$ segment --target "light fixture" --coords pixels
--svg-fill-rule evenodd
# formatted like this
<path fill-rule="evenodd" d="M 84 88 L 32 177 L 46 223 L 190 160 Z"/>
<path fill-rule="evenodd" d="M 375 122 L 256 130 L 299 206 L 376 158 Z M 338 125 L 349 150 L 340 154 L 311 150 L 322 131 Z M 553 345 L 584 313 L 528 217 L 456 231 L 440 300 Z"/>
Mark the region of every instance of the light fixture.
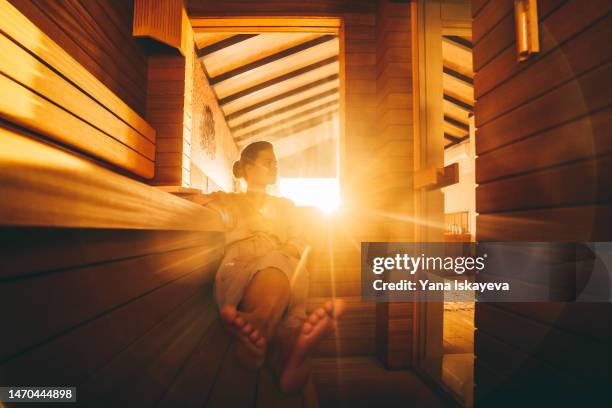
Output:
<path fill-rule="evenodd" d="M 539 32 L 537 6 L 537 0 L 514 0 L 515 13 L 516 33 L 516 38 L 517 58 L 519 62 L 527 60 L 532 55 L 539 52 Z"/>

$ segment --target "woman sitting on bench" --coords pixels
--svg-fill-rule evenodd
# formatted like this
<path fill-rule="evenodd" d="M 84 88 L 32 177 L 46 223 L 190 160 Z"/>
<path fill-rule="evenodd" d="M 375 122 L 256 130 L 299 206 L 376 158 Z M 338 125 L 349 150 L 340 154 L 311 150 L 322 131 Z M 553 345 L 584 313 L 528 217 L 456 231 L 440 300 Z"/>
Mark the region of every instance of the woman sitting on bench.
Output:
<path fill-rule="evenodd" d="M 211 193 L 212 200 L 206 204 L 221 213 L 227 225 L 225 254 L 215 277 L 215 296 L 225 328 L 238 340 L 235 348 L 236 356 L 244 365 L 254 369 L 262 366 L 267 354 L 271 366 L 278 376 L 279 388 L 285 392 L 295 392 L 303 386 L 309 376 L 308 356 L 318 342 L 335 327 L 337 318 L 344 312 L 345 304 L 340 300 L 329 301 L 308 316 L 306 312 L 308 277 L 305 261 L 308 249 L 307 242 L 299 235 L 300 221 L 297 217 L 295 206 L 291 200 L 266 194 L 267 185 L 275 184 L 277 175 L 277 163 L 272 143 L 259 141 L 245 147 L 238 161 L 234 163 L 233 171 L 235 178 L 244 178 L 248 186 L 246 193 Z M 273 347 L 268 354 L 268 345 Z"/>

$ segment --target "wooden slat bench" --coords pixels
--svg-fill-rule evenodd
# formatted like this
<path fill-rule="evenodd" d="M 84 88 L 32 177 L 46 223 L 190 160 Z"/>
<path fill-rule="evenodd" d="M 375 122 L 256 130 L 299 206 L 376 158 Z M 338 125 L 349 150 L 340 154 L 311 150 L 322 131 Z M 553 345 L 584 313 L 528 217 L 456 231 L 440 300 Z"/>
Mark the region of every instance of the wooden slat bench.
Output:
<path fill-rule="evenodd" d="M 223 227 L 218 215 L 207 208 L 115 173 L 85 158 L 38 139 L 36 135 L 4 123 L 0 127 L 0 215 L 0 258 L 0 318 L 3 322 L 3 334 L 0 338 L 0 385 L 76 386 L 78 401 L 89 406 L 317 406 L 311 394 L 282 395 L 278 390 L 269 370 L 248 371 L 237 364 L 230 349 L 231 339 L 220 326 L 211 288 L 214 274 L 223 253 Z"/>

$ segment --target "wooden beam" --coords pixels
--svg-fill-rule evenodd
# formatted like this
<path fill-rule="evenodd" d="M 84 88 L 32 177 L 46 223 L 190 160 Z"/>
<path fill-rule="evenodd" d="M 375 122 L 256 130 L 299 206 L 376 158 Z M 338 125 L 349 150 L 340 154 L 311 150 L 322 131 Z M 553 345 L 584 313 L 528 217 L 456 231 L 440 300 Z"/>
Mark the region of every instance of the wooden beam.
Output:
<path fill-rule="evenodd" d="M 469 131 L 469 124 L 465 123 L 464 123 L 446 115 L 444 115 L 444 121 L 454 126 L 462 129 L 466 131 L 466 132 Z"/>
<path fill-rule="evenodd" d="M 334 88 L 338 88 L 339 83 L 338 73 L 308 84 L 273 97 L 239 110 L 232 109 L 226 105 L 222 108 L 226 114 L 229 121 L 233 116 L 233 114 L 242 114 L 262 107 L 266 105 L 275 105 L 275 109 L 280 107 L 285 106 L 318 93 Z"/>
<path fill-rule="evenodd" d="M 292 126 L 281 129 L 273 133 L 267 134 L 265 136 L 265 140 L 273 141 L 274 140 L 291 135 L 316 126 L 320 124 L 331 120 L 334 116 L 334 112 L 329 113 L 313 118 L 300 122 Z M 254 140 L 263 139 L 259 136 L 255 136 L 253 137 L 241 138 L 237 138 L 237 141 L 241 146 L 249 143 Z"/>
<path fill-rule="evenodd" d="M 262 66 L 284 58 L 332 40 L 336 38 L 334 35 L 324 35 L 314 39 L 300 44 L 282 51 L 255 61 L 215 77 L 210 78 L 210 84 L 213 85 Z"/>
<path fill-rule="evenodd" d="M 233 35 L 220 41 L 216 42 L 204 47 L 198 49 L 197 54 L 200 58 L 237 44 L 242 42 L 246 40 L 257 36 L 257 34 L 236 34 L 238 35 Z"/>
<path fill-rule="evenodd" d="M 191 24 L 195 32 L 205 32 L 209 31 L 224 32 L 262 32 L 267 30 L 273 32 L 326 32 L 334 34 L 338 34 L 341 23 L 341 19 L 337 17 L 294 17 L 267 16 L 265 17 L 197 17 L 191 18 Z M 226 3 L 223 7 L 228 8 Z"/>
<path fill-rule="evenodd" d="M 255 92 L 224 104 L 222 107 L 226 112 L 234 112 L 273 98 L 281 95 L 285 95 L 293 91 L 297 93 L 301 92 L 325 83 L 334 80 L 334 76 L 338 76 L 339 63 L 324 66 L 293 78 L 283 81 L 273 86 L 269 86 L 261 89 Z"/>
<path fill-rule="evenodd" d="M 444 93 L 443 98 L 443 100 L 447 101 L 456 105 L 470 112 L 474 112 L 474 107 L 473 103 L 471 104 L 462 101 L 448 94 Z"/>
<path fill-rule="evenodd" d="M 444 120 L 443 124 L 443 128 L 444 134 L 445 134 L 459 138 L 464 137 L 467 133 L 467 131 L 450 123 Z"/>
<path fill-rule="evenodd" d="M 254 119 L 243 123 L 230 129 L 234 132 L 239 131 L 250 130 L 267 125 L 276 121 L 283 120 L 316 107 L 322 106 L 326 106 L 333 103 L 338 104 L 339 98 L 337 93 L 333 93 L 326 97 L 314 100 L 309 103 L 293 104 L 296 105 L 293 109 L 283 109 L 269 114 L 264 117 Z"/>
<path fill-rule="evenodd" d="M 472 50 L 449 40 L 443 37 L 442 46 L 443 65 L 450 68 L 471 79 L 473 76 Z"/>
<path fill-rule="evenodd" d="M 447 36 L 443 36 L 443 40 L 447 40 L 458 45 L 460 45 L 470 50 L 473 49 L 473 45 L 471 41 L 465 37 L 461 36 L 449 35 L 445 35 Z"/>
<path fill-rule="evenodd" d="M 216 51 L 206 55 L 202 55 L 209 77 L 215 77 L 275 54 L 303 43 L 317 38 L 322 35 L 318 33 L 262 33 L 244 40 L 228 47 L 216 50 Z"/>
<path fill-rule="evenodd" d="M 458 163 L 453 163 L 443 168 L 437 168 L 433 166 L 415 172 L 414 179 L 414 189 L 419 190 L 423 189 L 429 191 L 439 189 L 459 182 L 459 176 Z"/>
<path fill-rule="evenodd" d="M 260 126 L 240 129 L 232 132 L 235 138 L 245 138 L 267 132 L 274 132 L 278 129 L 284 128 L 292 125 L 298 122 L 338 110 L 338 101 L 333 101 L 303 111 L 282 119 L 279 119 L 271 123 Z"/>
<path fill-rule="evenodd" d="M 201 49 L 207 46 L 223 40 L 236 35 L 235 33 L 203 33 L 194 33 L 194 40 L 197 49 Z"/>
<path fill-rule="evenodd" d="M 444 94 L 449 95 L 456 99 L 473 106 L 474 104 L 474 90 L 472 85 L 458 78 L 447 73 L 443 73 L 443 80 L 442 78 Z"/>
<path fill-rule="evenodd" d="M 448 116 L 463 123 L 468 123 L 469 117 L 471 113 L 470 111 L 445 99 L 443 102 L 443 111 L 445 116 Z"/>
<path fill-rule="evenodd" d="M 334 56 L 326 59 L 295 70 L 252 87 L 228 96 L 219 100 L 219 105 L 224 105 L 235 100 L 269 87 L 294 78 L 320 68 L 333 64 L 331 68 L 338 72 L 339 68 L 339 64 L 335 64 L 333 63 L 338 62 L 338 56 Z M 329 74 L 322 75 L 322 77 L 328 76 Z"/>
<path fill-rule="evenodd" d="M 464 82 L 469 85 L 473 88 L 473 79 L 469 76 L 464 75 L 461 73 L 449 67 L 445 66 L 443 66 L 443 73 L 451 76 L 459 80 Z"/>
<path fill-rule="evenodd" d="M 228 117 L 228 124 L 230 128 L 255 123 L 261 119 L 276 116 L 276 115 L 281 116 L 287 112 L 290 111 L 314 104 L 325 102 L 339 97 L 339 88 L 333 88 L 321 93 L 299 100 L 296 102 L 278 109 L 272 110 L 267 106 L 233 117 Z"/>

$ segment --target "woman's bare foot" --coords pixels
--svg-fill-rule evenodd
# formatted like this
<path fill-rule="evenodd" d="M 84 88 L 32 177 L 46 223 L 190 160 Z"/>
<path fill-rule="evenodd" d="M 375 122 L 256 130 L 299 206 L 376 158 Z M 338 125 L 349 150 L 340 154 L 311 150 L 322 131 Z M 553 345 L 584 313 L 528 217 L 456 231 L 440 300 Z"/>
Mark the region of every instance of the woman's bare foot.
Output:
<path fill-rule="evenodd" d="M 251 314 L 238 311 L 234 306 L 226 305 L 221 309 L 220 314 L 222 320 L 227 331 L 239 340 L 235 349 L 236 356 L 240 362 L 249 368 L 255 369 L 261 367 L 265 359 L 267 343 L 265 338 L 262 335 L 259 329 L 255 327 L 255 322 L 252 318 Z"/>
<path fill-rule="evenodd" d="M 288 358 L 279 378 L 280 389 L 284 392 L 294 392 L 300 389 L 306 381 L 310 371 L 306 361 L 307 357 L 319 341 L 336 327 L 337 319 L 344 313 L 346 306 L 344 300 L 333 300 L 325 303 L 323 307 L 316 309 L 303 324 L 301 329 L 289 354 Z"/>

